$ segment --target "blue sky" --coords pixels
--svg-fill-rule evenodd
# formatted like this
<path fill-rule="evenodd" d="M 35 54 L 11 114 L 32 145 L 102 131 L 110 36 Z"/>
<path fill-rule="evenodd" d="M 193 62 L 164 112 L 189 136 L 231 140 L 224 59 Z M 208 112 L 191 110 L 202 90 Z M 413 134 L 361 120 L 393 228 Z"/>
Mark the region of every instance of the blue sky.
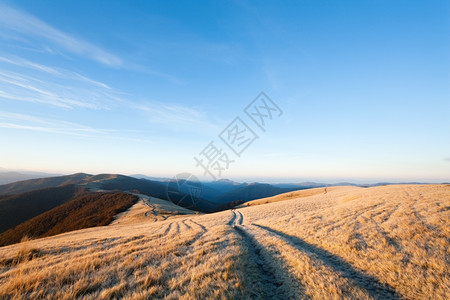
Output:
<path fill-rule="evenodd" d="M 176 173 L 189 172 L 206 179 L 202 169 L 195 165 L 194 159 L 211 141 L 234 161 L 220 176 L 240 180 L 289 181 L 306 180 L 371 182 L 376 181 L 450 181 L 450 5 L 447 1 L 285 1 L 282 6 L 279 1 L 195 1 L 77 1 L 1 1 L 0 11 L 0 168 L 68 173 L 72 172 L 142 174 L 173 177 Z M 237 158 L 218 136 L 235 117 L 240 117 L 259 137 Z M 242 111 L 263 90 L 284 112 L 268 122 L 266 132 L 260 131 Z"/>

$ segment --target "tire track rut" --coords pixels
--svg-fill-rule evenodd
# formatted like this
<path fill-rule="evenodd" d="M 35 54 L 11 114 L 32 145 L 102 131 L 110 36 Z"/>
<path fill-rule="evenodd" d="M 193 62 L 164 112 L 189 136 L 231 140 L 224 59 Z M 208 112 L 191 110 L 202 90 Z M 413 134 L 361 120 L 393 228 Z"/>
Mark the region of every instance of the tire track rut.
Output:
<path fill-rule="evenodd" d="M 191 219 L 189 219 L 190 222 L 198 226 L 205 232 L 207 232 L 207 231 L 206 227 L 200 224 L 195 221 L 194 221 Z"/>
<path fill-rule="evenodd" d="M 235 212 L 234 210 L 230 211 L 232 212 L 232 217 L 228 223 L 226 224 L 229 225 L 234 225 L 236 218 L 237 217 Z"/>
<path fill-rule="evenodd" d="M 404 191 L 409 199 L 415 202 L 414 203 L 414 204 L 409 206 L 412 215 L 414 215 L 414 216 L 418 223 L 419 223 L 430 231 L 432 231 L 436 230 L 435 226 L 431 225 L 425 221 L 424 222 L 425 217 L 418 212 L 416 207 L 419 201 L 416 197 L 412 196 L 410 192 L 405 188 Z M 418 193 L 420 200 L 424 200 L 423 196 L 419 194 Z"/>
<path fill-rule="evenodd" d="M 200 228 L 200 232 L 199 232 L 192 238 L 187 241 L 186 240 L 185 246 L 188 247 L 192 245 L 194 243 L 206 233 L 207 233 L 207 231 L 206 227 L 192 220 L 188 220 L 192 223 L 196 225 Z M 189 225 L 185 224 L 191 228 Z M 189 229 L 191 230 L 193 229 Z"/>
<path fill-rule="evenodd" d="M 249 283 L 252 287 L 249 292 L 250 292 L 249 298 L 266 299 L 289 299 L 292 297 L 286 291 L 286 287 L 283 286 L 283 283 L 275 273 L 273 269 L 267 261 L 270 260 L 262 253 L 258 243 L 254 237 L 248 233 L 245 229 L 240 226 L 234 226 L 235 230 L 242 239 L 248 249 L 249 257 L 246 279 L 250 281 Z"/>
<path fill-rule="evenodd" d="M 236 212 L 238 216 L 236 220 L 236 224 L 241 225 L 243 224 L 243 216 L 241 212 L 237 211 Z"/>
<path fill-rule="evenodd" d="M 163 236 L 167 235 L 171 230 L 172 226 L 173 223 L 170 223 L 163 233 Z"/>
<path fill-rule="evenodd" d="M 248 298 L 253 299 L 292 299 L 293 295 L 288 291 L 290 290 L 287 284 L 285 284 L 281 277 L 276 275 L 276 270 L 271 266 L 272 258 L 263 249 L 264 247 L 257 241 L 256 237 L 249 233 L 242 225 L 244 217 L 241 212 L 232 210 L 232 219 L 226 224 L 232 226 L 235 231 L 241 238 L 248 251 L 249 258 L 247 262 L 248 263 L 246 275 L 246 280 L 250 286 Z"/>
<path fill-rule="evenodd" d="M 186 223 L 187 221 L 185 218 L 182 222 L 182 223 L 189 231 L 191 228 L 191 226 Z"/>

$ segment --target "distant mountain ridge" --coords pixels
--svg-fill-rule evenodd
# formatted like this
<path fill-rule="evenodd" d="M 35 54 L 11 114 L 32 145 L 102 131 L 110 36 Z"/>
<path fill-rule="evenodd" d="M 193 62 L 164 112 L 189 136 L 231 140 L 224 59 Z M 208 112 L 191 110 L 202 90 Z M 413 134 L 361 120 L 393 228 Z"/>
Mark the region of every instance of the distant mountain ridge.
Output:
<path fill-rule="evenodd" d="M 239 201 L 243 203 L 249 201 L 261 198 L 270 197 L 279 194 L 301 189 L 300 187 L 295 188 L 291 188 L 287 187 L 286 188 L 278 187 L 268 184 L 258 183 L 251 183 L 253 184 L 241 185 L 235 189 L 229 191 L 223 194 L 215 200 L 220 203 L 225 203 Z"/>
<path fill-rule="evenodd" d="M 173 190 L 173 188 L 168 186 L 168 182 L 162 182 L 143 179 L 139 179 L 119 174 L 103 174 L 93 175 L 82 173 L 76 173 L 76 174 L 28 180 L 16 182 L 4 185 L 0 185 L 0 199 L 8 196 L 12 196 L 48 188 L 62 187 L 68 185 L 73 185 L 84 188 L 90 191 L 119 191 L 136 192 L 164 200 L 171 201 L 175 201 L 178 205 L 201 212 L 212 212 L 217 210 L 219 206 L 215 203 L 201 198 L 193 205 L 185 200 L 185 194 L 183 191 Z M 167 195 L 170 190 L 171 198 Z"/>
<path fill-rule="evenodd" d="M 171 201 L 180 206 L 197 211 L 207 213 L 233 208 L 249 201 L 270 197 L 289 192 L 334 185 L 310 182 L 281 184 L 251 183 L 241 183 L 225 179 L 212 182 L 196 182 L 201 192 L 193 203 L 190 197 L 191 189 L 194 184 L 179 184 L 172 179 L 161 181 L 136 178 L 119 174 L 104 174 L 92 175 L 84 173 L 77 173 L 71 175 L 48 177 L 21 181 L 0 185 L 0 244 L 6 244 L 18 242 L 24 235 L 45 236 L 92 226 L 106 225 L 111 221 L 115 213 L 125 210 L 137 200 L 133 194 L 141 194 L 167 201 Z M 388 182 L 370 185 L 359 185 L 363 187 L 389 184 Z M 355 184 L 345 183 L 344 185 L 359 186 Z"/>
<path fill-rule="evenodd" d="M 167 194 L 168 186 L 173 179 L 153 177 L 140 174 L 129 176 L 118 174 L 104 174 L 92 175 L 84 173 L 75 173 L 77 174 L 25 180 L 2 185 L 0 185 L 0 197 L 3 195 L 13 195 L 45 188 L 59 187 L 71 184 L 87 188 L 94 191 L 105 190 L 114 190 L 127 191 L 136 190 L 142 193 L 165 200 L 169 200 Z M 276 183 L 272 184 L 262 183 L 242 183 L 226 179 L 209 182 L 201 182 L 201 200 L 196 207 L 189 207 L 203 212 L 211 212 L 223 205 L 232 202 L 238 201 L 243 202 L 271 196 L 278 194 L 296 190 L 330 186 L 337 186 L 346 185 L 366 187 L 393 184 L 384 182 L 372 184 L 357 184 L 345 182 L 333 184 L 311 182 L 289 183 Z M 190 193 L 186 190 L 180 190 L 179 198 L 183 198 L 182 194 Z"/>
<path fill-rule="evenodd" d="M 61 176 L 32 179 L 10 183 L 4 185 L 0 185 L 0 195 L 12 195 L 41 189 L 48 188 L 58 187 L 71 184 L 79 184 L 83 182 L 87 177 L 93 176 L 83 173 L 76 173 L 76 174 Z"/>
<path fill-rule="evenodd" d="M 31 179 L 43 178 L 48 177 L 58 176 L 58 174 L 53 174 L 41 172 L 21 171 L 16 171 L 4 170 L 0 169 L 0 185 Z"/>
<path fill-rule="evenodd" d="M 133 177 L 117 174 L 104 174 L 92 175 L 84 173 L 76 173 L 76 174 L 28 180 L 16 182 L 4 185 L 0 185 L 0 197 L 6 195 L 14 195 L 46 188 L 51 188 L 60 187 L 71 184 L 88 189 L 92 191 L 100 191 L 104 190 L 111 191 L 115 190 L 122 191 L 138 191 L 141 193 L 165 200 L 174 200 L 167 197 L 168 185 L 172 179 L 165 181 L 157 181 L 146 179 L 138 179 Z M 222 205 L 230 202 L 239 201 L 247 201 L 256 199 L 262 197 L 266 197 L 292 190 L 294 188 L 285 188 L 275 187 L 267 184 L 251 183 L 241 183 L 225 179 L 212 182 L 201 182 L 201 200 L 195 206 L 188 208 L 205 212 L 212 212 L 218 209 Z M 183 198 L 183 194 L 190 193 L 186 190 L 179 190 L 179 199 Z M 180 203 L 182 206 L 188 203 Z"/>

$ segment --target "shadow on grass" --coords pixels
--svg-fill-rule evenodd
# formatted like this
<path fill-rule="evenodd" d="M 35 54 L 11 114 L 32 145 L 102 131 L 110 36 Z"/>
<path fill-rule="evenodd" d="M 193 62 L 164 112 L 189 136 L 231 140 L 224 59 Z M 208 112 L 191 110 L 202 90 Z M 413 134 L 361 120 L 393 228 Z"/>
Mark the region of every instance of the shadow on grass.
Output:
<path fill-rule="evenodd" d="M 369 275 L 353 266 L 338 256 L 316 246 L 308 243 L 296 236 L 289 235 L 268 227 L 256 224 L 251 224 L 272 233 L 278 236 L 291 245 L 300 251 L 308 252 L 314 255 L 326 265 L 334 269 L 335 272 L 346 278 L 362 289 L 366 291 L 369 295 L 375 299 L 402 299 L 402 297 L 396 292 L 394 288 L 387 284 L 380 282 L 376 277 Z"/>

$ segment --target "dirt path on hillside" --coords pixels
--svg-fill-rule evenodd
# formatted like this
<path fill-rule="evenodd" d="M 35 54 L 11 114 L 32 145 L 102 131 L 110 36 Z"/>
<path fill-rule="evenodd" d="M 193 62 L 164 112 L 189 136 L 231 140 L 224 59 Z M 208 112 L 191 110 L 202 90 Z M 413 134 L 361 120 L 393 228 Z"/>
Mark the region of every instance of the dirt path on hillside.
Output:
<path fill-rule="evenodd" d="M 227 224 L 233 227 L 236 233 L 242 238 L 243 246 L 247 249 L 248 261 L 246 276 L 245 280 L 250 287 L 250 298 L 255 299 L 290 299 L 299 298 L 299 291 L 292 290 L 292 285 L 287 281 L 283 280 L 284 276 L 279 275 L 283 271 L 274 264 L 275 260 L 264 250 L 262 245 L 258 242 L 257 238 L 248 232 L 243 225 L 244 216 L 240 211 L 232 210 L 232 215 Z"/>

